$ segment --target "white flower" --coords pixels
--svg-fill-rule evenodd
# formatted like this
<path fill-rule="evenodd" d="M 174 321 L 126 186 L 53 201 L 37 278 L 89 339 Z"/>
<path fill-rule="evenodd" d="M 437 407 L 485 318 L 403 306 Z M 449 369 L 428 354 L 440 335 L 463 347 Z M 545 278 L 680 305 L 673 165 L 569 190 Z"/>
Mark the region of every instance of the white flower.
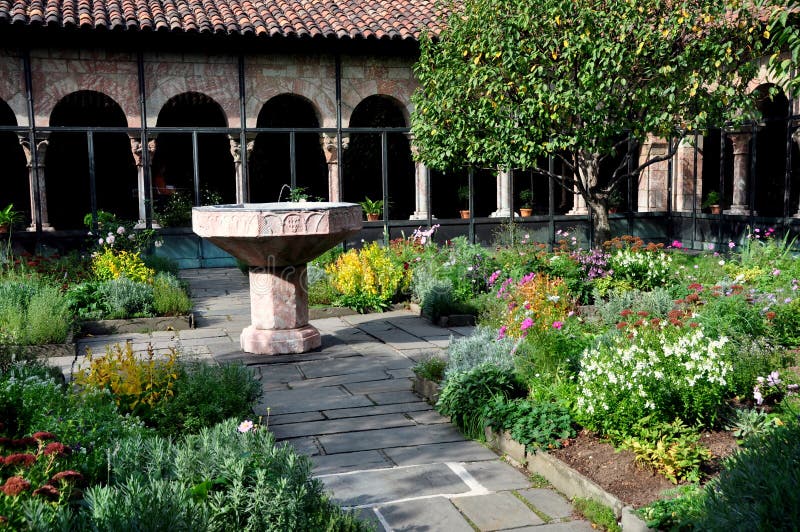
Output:
<path fill-rule="evenodd" d="M 725 260 L 721 260 L 717 263 L 721 266 L 724 266 L 725 262 Z"/>
<path fill-rule="evenodd" d="M 125 229 L 124 226 L 119 226 L 116 231 L 116 232 L 118 235 L 122 235 L 125 233 Z"/>

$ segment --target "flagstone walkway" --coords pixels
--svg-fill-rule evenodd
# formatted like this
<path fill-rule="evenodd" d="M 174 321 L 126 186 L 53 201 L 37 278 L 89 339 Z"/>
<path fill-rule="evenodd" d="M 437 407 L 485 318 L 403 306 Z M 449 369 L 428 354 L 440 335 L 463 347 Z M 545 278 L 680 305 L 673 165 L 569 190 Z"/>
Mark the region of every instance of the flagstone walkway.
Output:
<path fill-rule="evenodd" d="M 100 353 L 108 343 L 131 341 L 138 350 L 150 343 L 159 351 L 178 345 L 182 352 L 220 363 L 239 361 L 252 368 L 265 391 L 254 412 L 279 440 L 287 442 L 313 461 L 314 475 L 322 481 L 337 503 L 360 512 L 362 518 L 375 523 L 377 530 L 414 531 L 528 530 L 542 532 L 559 530 L 592 531 L 590 524 L 574 517 L 571 504 L 553 490 L 533 488 L 528 477 L 476 442 L 468 441 L 436 411 L 411 391 L 412 365 L 423 357 L 444 351 L 451 337 L 470 334 L 471 328 L 440 328 L 406 311 L 324 318 L 311 321 L 322 333 L 322 348 L 303 355 L 259 356 L 241 352 L 238 335 L 249 322 L 249 297 L 246 277 L 237 269 L 183 270 L 180 275 L 190 283 L 198 326 L 194 330 L 94 337 L 78 343 L 81 354 L 87 346 Z"/>

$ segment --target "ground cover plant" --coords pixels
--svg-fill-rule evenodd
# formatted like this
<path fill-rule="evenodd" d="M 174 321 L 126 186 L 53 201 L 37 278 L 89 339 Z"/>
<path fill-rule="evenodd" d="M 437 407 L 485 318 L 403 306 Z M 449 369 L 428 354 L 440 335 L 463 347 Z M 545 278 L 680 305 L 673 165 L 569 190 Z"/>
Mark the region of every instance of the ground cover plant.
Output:
<path fill-rule="evenodd" d="M 719 252 L 712 249 L 687 254 L 680 242 L 652 244 L 633 237 L 616 237 L 597 250 L 582 249 L 570 231 L 558 231 L 559 242 L 550 249 L 513 226 L 502 232 L 492 247 L 480 250 L 461 242 L 436 244 L 435 228 L 417 231 L 413 236 L 384 249 L 400 260 L 403 282 L 410 274 L 410 291 L 430 318 L 454 310 L 462 292 L 469 299 L 480 322 L 472 336 L 454 339 L 449 348 L 438 406 L 469 437 L 481 439 L 486 426 L 508 431 L 531 449 L 558 447 L 580 430 L 590 429 L 620 449 L 631 450 L 640 469 L 653 472 L 680 486 L 697 485 L 690 498 L 669 496 L 649 513 L 665 517 L 668 508 L 691 508 L 695 517 L 703 515 L 709 473 L 734 466 L 736 459 L 721 461 L 706 448 L 706 434 L 728 430 L 747 450 L 756 435 L 767 437 L 776 428 L 793 426 L 796 420 L 790 409 L 796 401 L 797 334 L 796 329 L 800 272 L 793 242 L 767 227 L 753 228 Z M 471 274 L 483 278 L 472 283 Z"/>
<path fill-rule="evenodd" d="M 0 528 L 41 530 L 346 530 L 366 530 L 364 525 L 329 502 L 319 481 L 310 478 L 310 462 L 287 446 L 277 444 L 266 426 L 249 416 L 261 388 L 248 369 L 240 365 L 212 366 L 183 361 L 178 353 L 134 353 L 130 346 L 116 346 L 103 355 L 89 355 L 71 386 L 65 384 L 59 373 L 37 363 L 14 363 L 0 372 Z"/>

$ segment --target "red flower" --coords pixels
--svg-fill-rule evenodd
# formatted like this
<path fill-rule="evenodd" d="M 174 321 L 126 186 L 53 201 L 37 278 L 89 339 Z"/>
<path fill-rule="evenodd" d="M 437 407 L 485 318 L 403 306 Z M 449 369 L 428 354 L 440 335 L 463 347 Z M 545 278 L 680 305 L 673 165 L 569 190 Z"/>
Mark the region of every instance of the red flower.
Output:
<path fill-rule="evenodd" d="M 22 477 L 16 476 L 8 478 L 5 483 L 0 489 L 4 494 L 10 497 L 14 497 L 30 488 L 31 483 Z"/>
<path fill-rule="evenodd" d="M 56 454 L 62 456 L 68 453 L 69 449 L 63 444 L 59 442 L 53 442 L 48 444 L 45 448 L 43 452 L 45 455 L 49 455 Z"/>
<path fill-rule="evenodd" d="M 43 431 L 33 433 L 32 438 L 39 441 L 44 440 L 53 440 L 58 438 L 52 433 Z"/>
<path fill-rule="evenodd" d="M 771 320 L 775 318 L 776 317 L 776 313 L 774 311 L 770 311 L 766 313 L 766 318 L 769 320 Z"/>
<path fill-rule="evenodd" d="M 620 314 L 622 317 L 626 317 L 634 313 L 629 309 L 625 309 L 621 311 Z"/>
<path fill-rule="evenodd" d="M 688 286 L 688 287 L 690 290 L 701 291 L 703 288 L 702 284 L 698 283 L 693 283 Z"/>
<path fill-rule="evenodd" d="M 58 488 L 50 484 L 46 484 L 33 491 L 33 496 L 42 496 L 47 498 L 56 499 L 58 498 L 60 494 Z"/>
<path fill-rule="evenodd" d="M 62 480 L 67 481 L 65 482 L 79 481 L 83 480 L 83 475 L 77 471 L 71 470 L 66 470 L 55 474 L 49 481 L 54 484 Z"/>
<path fill-rule="evenodd" d="M 696 322 L 690 322 L 689 325 L 692 328 L 696 328 L 700 325 Z"/>
<path fill-rule="evenodd" d="M 26 438 L 16 439 L 10 442 L 11 446 L 19 448 L 32 447 L 37 447 L 37 441 L 31 437 L 24 437 Z"/>
<path fill-rule="evenodd" d="M 642 317 L 646 317 L 650 314 L 646 311 L 638 311 L 637 314 L 638 316 Z"/>
<path fill-rule="evenodd" d="M 701 298 L 695 293 L 694 293 L 686 296 L 685 300 L 687 301 L 685 302 L 696 302 Z"/>
<path fill-rule="evenodd" d="M 5 465 L 8 466 L 21 465 L 24 467 L 30 467 L 36 460 L 36 456 L 32 454 L 26 453 L 24 454 L 19 453 L 10 455 L 5 458 Z"/>
<path fill-rule="evenodd" d="M 626 322 L 619 322 L 618 324 L 617 322 L 616 328 L 620 330 L 628 326 L 628 323 Z"/>
<path fill-rule="evenodd" d="M 651 324 L 654 326 L 659 326 L 660 324 L 660 319 L 656 318 L 654 318 L 651 320 Z"/>

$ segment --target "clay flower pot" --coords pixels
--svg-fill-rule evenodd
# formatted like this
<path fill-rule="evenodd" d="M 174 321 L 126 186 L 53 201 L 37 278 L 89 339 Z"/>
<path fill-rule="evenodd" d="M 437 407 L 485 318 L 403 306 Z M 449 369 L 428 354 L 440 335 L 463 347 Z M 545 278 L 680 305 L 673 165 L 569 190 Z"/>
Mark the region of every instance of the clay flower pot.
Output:
<path fill-rule="evenodd" d="M 366 213 L 367 221 L 378 221 L 380 218 L 380 214 L 378 213 Z"/>
<path fill-rule="evenodd" d="M 531 208 L 520 208 L 520 216 L 523 217 L 528 217 L 532 216 L 533 209 Z"/>
<path fill-rule="evenodd" d="M 721 205 L 711 205 L 710 207 L 709 205 L 710 213 L 713 215 L 717 215 L 721 214 L 722 210 L 722 209 Z"/>
<path fill-rule="evenodd" d="M 460 213 L 460 217 L 463 219 L 469 219 L 470 217 L 470 211 L 468 210 L 461 210 Z"/>

